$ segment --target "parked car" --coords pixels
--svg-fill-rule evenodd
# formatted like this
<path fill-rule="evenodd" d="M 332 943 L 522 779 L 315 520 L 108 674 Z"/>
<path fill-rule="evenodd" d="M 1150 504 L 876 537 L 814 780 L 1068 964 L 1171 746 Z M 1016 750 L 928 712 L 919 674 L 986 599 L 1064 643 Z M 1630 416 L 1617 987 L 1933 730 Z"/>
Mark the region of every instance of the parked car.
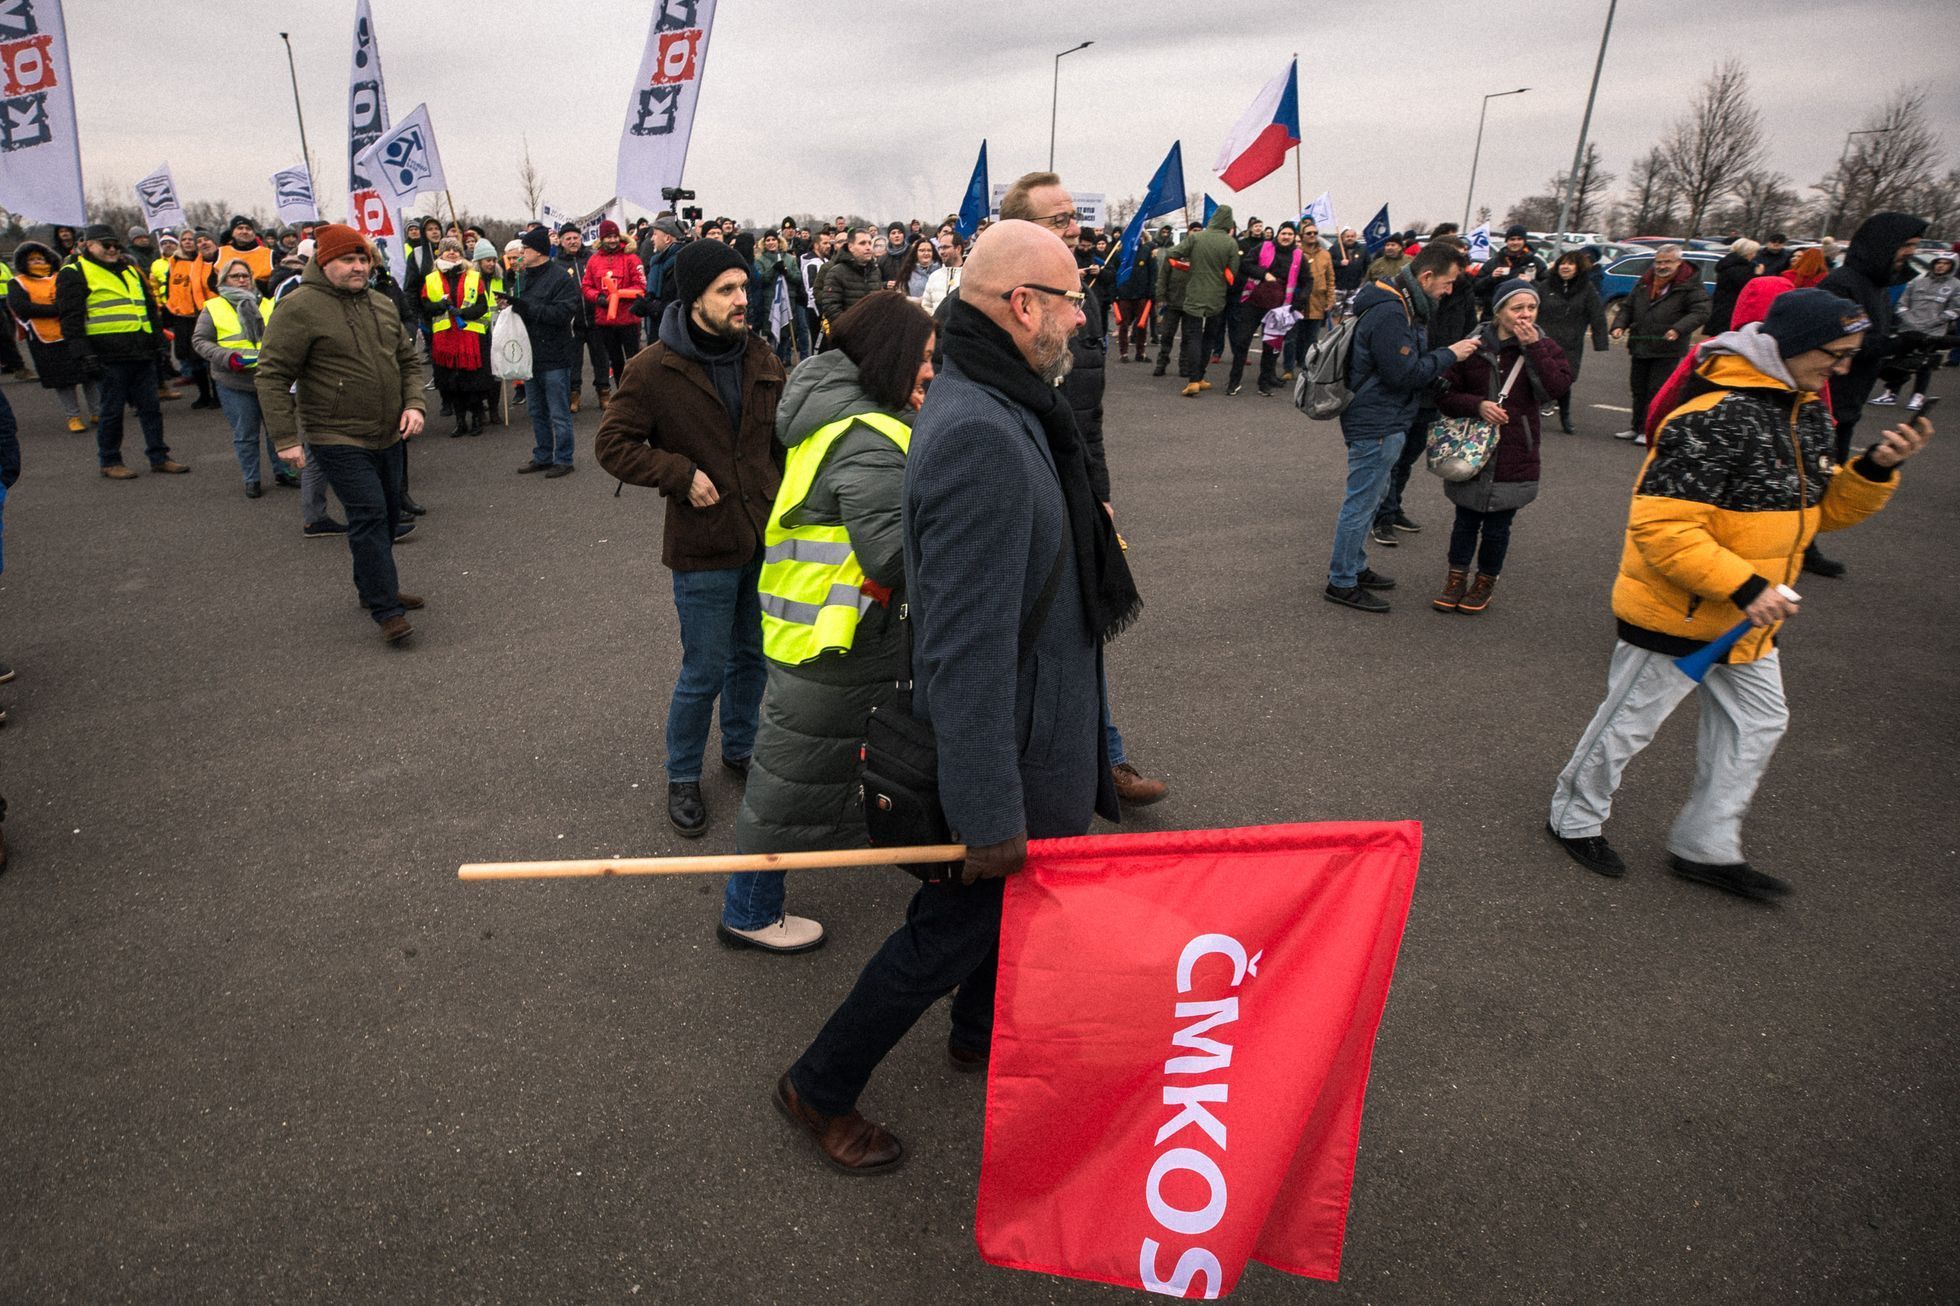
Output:
<path fill-rule="evenodd" d="M 1654 248 L 1668 244 L 1677 244 L 1686 246 L 1686 238 L 1669 236 L 1629 236 L 1621 239 L 1616 243 Z"/>
<path fill-rule="evenodd" d="M 1638 281 L 1653 265 L 1652 252 L 1642 252 L 1618 259 L 1606 267 L 1600 284 L 1600 296 L 1606 311 L 1611 314 L 1621 299 L 1631 293 Z M 1715 280 L 1715 269 L 1721 254 L 1703 251 L 1685 251 L 1682 256 L 1685 261 L 1698 267 L 1704 284 L 1712 296 Z"/>

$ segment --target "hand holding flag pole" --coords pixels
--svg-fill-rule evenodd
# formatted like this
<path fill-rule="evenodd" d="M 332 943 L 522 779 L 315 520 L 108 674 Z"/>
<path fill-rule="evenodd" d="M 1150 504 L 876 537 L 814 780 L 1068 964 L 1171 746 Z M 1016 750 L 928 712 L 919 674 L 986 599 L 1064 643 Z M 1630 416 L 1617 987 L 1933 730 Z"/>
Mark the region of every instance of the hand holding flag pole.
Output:
<path fill-rule="evenodd" d="M 1674 659 L 1675 667 L 1696 684 L 1700 684 L 1713 666 L 1723 661 L 1736 644 L 1756 623 L 1746 617 L 1715 640 L 1693 653 Z M 1801 596 L 1787 586 L 1778 584 L 1775 588 L 1777 593 L 1792 603 L 1800 602 Z"/>

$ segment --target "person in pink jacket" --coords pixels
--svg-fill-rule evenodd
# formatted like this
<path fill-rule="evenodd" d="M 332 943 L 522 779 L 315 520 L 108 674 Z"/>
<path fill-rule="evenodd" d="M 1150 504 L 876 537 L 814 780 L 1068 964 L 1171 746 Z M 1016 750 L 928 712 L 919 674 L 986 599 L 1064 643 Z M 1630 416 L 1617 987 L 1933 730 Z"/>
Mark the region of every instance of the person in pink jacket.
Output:
<path fill-rule="evenodd" d="M 601 224 L 599 247 L 587 263 L 582 282 L 583 297 L 592 308 L 591 348 L 595 369 L 595 384 L 604 408 L 626 362 L 640 348 L 640 319 L 634 311 L 636 301 L 646 293 L 645 269 L 634 251 L 622 242 L 620 227 L 613 220 Z"/>

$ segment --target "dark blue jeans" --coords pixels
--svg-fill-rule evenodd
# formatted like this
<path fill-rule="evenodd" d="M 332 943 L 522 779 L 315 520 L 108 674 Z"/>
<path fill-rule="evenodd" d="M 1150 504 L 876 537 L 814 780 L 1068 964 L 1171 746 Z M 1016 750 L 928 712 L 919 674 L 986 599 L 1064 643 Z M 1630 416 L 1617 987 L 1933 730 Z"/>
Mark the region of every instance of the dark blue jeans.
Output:
<path fill-rule="evenodd" d="M 951 1042 L 976 1052 L 990 1050 L 1004 881 L 991 878 L 966 887 L 955 882 L 921 885 L 908 907 L 906 923 L 889 937 L 864 968 L 850 994 L 788 1073 L 799 1097 L 822 1114 L 843 1114 L 852 1110 L 876 1066 L 935 1002 L 951 991 Z"/>
<path fill-rule="evenodd" d="M 1510 540 L 1512 524 L 1518 510 L 1510 509 L 1484 513 L 1457 504 L 1448 549 L 1448 561 L 1451 568 L 1468 568 L 1474 558 L 1479 572 L 1492 577 L 1501 575 Z"/>
<path fill-rule="evenodd" d="M 731 760 L 749 757 L 753 749 L 766 677 L 758 593 L 762 554 L 759 547 L 749 564 L 737 569 L 673 572 L 673 586 L 682 642 L 682 663 L 669 708 L 666 730 L 667 771 L 670 784 L 700 780 L 709 728 L 719 698 L 722 756 Z"/>
<path fill-rule="evenodd" d="M 406 458 L 404 443 L 399 441 L 380 451 L 354 446 L 320 444 L 309 446 L 309 452 L 346 510 L 348 532 L 346 536 L 352 557 L 354 580 L 360 600 L 378 624 L 405 613 L 399 599 L 399 581 L 392 553 L 394 524 L 401 518 Z"/>
<path fill-rule="evenodd" d="M 156 367 L 154 358 L 146 357 L 136 360 L 102 360 L 101 405 L 97 435 L 99 466 L 108 467 L 122 464 L 123 416 L 125 405 L 135 409 L 144 437 L 146 454 L 152 468 L 170 459 L 170 450 L 164 440 Z"/>
<path fill-rule="evenodd" d="M 561 368 L 536 373 L 526 387 L 527 400 L 534 432 L 533 463 L 572 466 L 575 440 L 572 419 L 569 407 L 573 368 Z"/>

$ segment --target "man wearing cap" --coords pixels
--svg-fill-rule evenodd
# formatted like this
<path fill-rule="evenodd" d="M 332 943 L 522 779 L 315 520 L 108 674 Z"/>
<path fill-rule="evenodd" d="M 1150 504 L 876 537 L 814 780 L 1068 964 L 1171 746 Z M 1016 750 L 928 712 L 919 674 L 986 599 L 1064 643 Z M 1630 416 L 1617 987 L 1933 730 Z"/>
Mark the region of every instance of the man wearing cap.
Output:
<path fill-rule="evenodd" d="M 100 475 L 114 480 L 134 479 L 138 474 L 124 465 L 122 454 L 124 407 L 134 408 L 144 435 L 146 453 L 153 472 L 179 474 L 191 468 L 172 459 L 164 437 L 158 382 L 158 356 L 169 348 L 148 276 L 123 256 L 122 242 L 107 224 L 95 223 L 84 228 L 76 257 L 57 271 L 55 301 L 62 333 L 86 379 L 100 378 L 101 398 L 97 436 Z"/>
<path fill-rule="evenodd" d="M 722 763 L 745 777 L 754 742 L 765 676 L 758 588 L 764 533 L 780 481 L 785 454 L 773 431 L 785 373 L 767 342 L 747 329 L 748 267 L 732 246 L 704 239 L 683 246 L 675 262 L 675 300 L 662 315 L 658 340 L 630 361 L 597 432 L 594 451 L 603 469 L 624 482 L 655 488 L 666 498 L 662 561 L 671 571 L 682 645 L 681 665 L 665 722 L 669 821 L 682 836 L 695 838 L 707 830 L 708 816 L 700 788 L 707 738 L 719 699 Z"/>
<path fill-rule="evenodd" d="M 635 302 L 646 290 L 645 271 L 636 254 L 623 245 L 620 227 L 609 218 L 600 225 L 599 249 L 588 261 L 581 283 L 584 299 L 591 309 L 591 353 L 601 408 L 605 408 L 626 364 L 640 349 L 639 319 Z"/>
<path fill-rule="evenodd" d="M 547 478 L 558 478 L 573 472 L 574 433 L 570 407 L 571 379 L 579 360 L 579 343 L 572 330 L 582 308 L 579 289 L 552 261 L 548 233 L 540 226 L 525 232 L 518 242 L 519 269 L 510 305 L 529 333 L 533 360 L 532 376 L 526 390 L 534 433 L 534 448 L 530 461 L 518 469 L 520 473 L 543 472 Z"/>
<path fill-rule="evenodd" d="M 1510 279 L 1519 278 L 1541 285 L 1547 273 L 1546 265 L 1534 255 L 1528 243 L 1527 230 L 1522 224 L 1513 224 L 1506 230 L 1502 247 L 1480 271 L 1477 279 L 1476 296 L 1486 318 L 1492 313 L 1491 300 L 1498 286 Z"/>
<path fill-rule="evenodd" d="M 1636 483 L 1612 606 L 1619 627 L 1606 696 L 1554 787 L 1547 830 L 1581 866 L 1611 878 L 1625 874 L 1625 863 L 1602 835 L 1622 772 L 1696 685 L 1673 659 L 1702 650 L 1744 620 L 1749 628 L 1703 679 L 1694 790 L 1665 840 L 1674 874 L 1742 896 L 1772 901 L 1790 890 L 1784 881 L 1751 868 L 1743 855 L 1740 825 L 1788 721 L 1776 638 L 1782 624 L 1799 613 L 1797 582 L 1805 546 L 1821 531 L 1843 530 L 1882 508 L 1897 487 L 1899 464 L 1923 448 L 1934 430 L 1926 419 L 1893 427 L 1846 467 L 1833 461 L 1834 422 L 1819 393 L 1849 367 L 1872 323 L 1861 307 L 1818 289 L 1788 291 L 1774 300 L 1765 319 L 1706 341 L 1682 401 L 1655 426 L 1654 445 Z"/>
<path fill-rule="evenodd" d="M 312 456 L 346 510 L 348 539 L 358 595 L 388 644 L 398 644 L 412 632 L 404 612 L 424 606 L 421 597 L 401 592 L 392 551 L 396 523 L 403 519 L 406 467 L 404 440 L 422 431 L 425 412 L 421 370 L 413 338 L 389 296 L 368 286 L 374 251 L 357 231 L 340 223 L 318 227 L 313 258 L 267 323 L 255 377 L 264 423 L 283 461 L 297 470 Z"/>
<path fill-rule="evenodd" d="M 569 275 L 575 290 L 579 290 L 593 253 L 583 246 L 582 230 L 575 224 L 568 222 L 561 225 L 552 238 L 554 263 Z M 591 336 L 592 308 L 580 292 L 580 312 L 573 320 L 573 334 L 580 355 L 590 353 L 595 382 L 605 375 L 605 364 L 598 344 Z M 583 362 L 576 356 L 570 368 L 570 389 L 569 412 L 578 413 L 581 407 Z"/>
<path fill-rule="evenodd" d="M 682 238 L 681 227 L 672 217 L 663 215 L 653 223 L 641 249 L 646 289 L 641 302 L 649 345 L 657 338 L 666 307 L 675 298 L 674 265 Z"/>

